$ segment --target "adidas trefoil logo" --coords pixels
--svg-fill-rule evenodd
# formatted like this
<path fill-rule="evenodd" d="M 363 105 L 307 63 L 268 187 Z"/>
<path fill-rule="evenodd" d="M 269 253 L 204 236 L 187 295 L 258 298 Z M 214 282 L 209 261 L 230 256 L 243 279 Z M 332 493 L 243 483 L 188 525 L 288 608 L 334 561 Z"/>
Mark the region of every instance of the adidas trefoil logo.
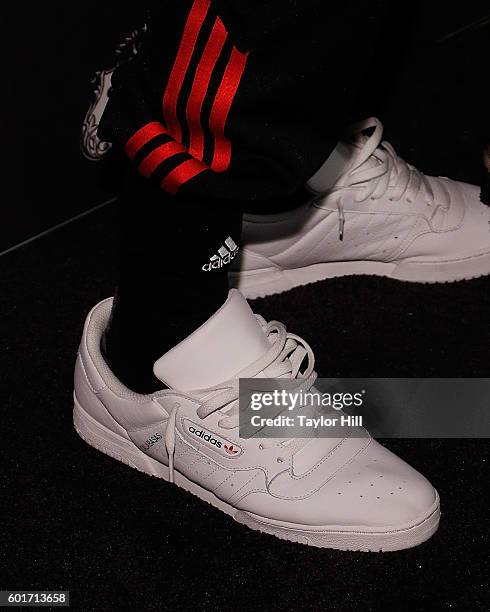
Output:
<path fill-rule="evenodd" d="M 225 444 L 224 447 L 227 453 L 231 455 L 237 454 L 238 452 L 238 450 L 234 448 L 234 446 L 233 445 L 229 445 L 229 446 Z"/>
<path fill-rule="evenodd" d="M 223 246 L 218 249 L 218 253 L 211 257 L 209 263 L 202 266 L 202 270 L 206 271 L 210 271 L 214 269 L 218 269 L 230 263 L 235 257 L 238 252 L 239 248 L 231 237 L 228 237 L 225 241 Z"/>

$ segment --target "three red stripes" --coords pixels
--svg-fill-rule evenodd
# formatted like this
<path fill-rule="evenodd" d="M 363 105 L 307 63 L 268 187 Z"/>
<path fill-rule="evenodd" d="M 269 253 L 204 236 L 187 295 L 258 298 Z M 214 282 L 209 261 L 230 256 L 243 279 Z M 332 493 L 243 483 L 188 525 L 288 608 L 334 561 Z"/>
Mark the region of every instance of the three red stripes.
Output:
<path fill-rule="evenodd" d="M 231 143 L 225 135 L 226 122 L 244 70 L 248 55 L 233 49 L 213 103 L 209 120 L 209 128 L 214 139 L 214 153 L 210 167 L 203 162 L 204 146 L 204 131 L 201 120 L 202 108 L 209 86 L 214 69 L 222 51 L 228 35 L 222 21 L 217 18 L 197 67 L 186 108 L 186 118 L 190 137 L 189 150 L 182 143 L 182 130 L 177 113 L 177 106 L 182 86 L 193 55 L 198 37 L 210 6 L 210 0 L 195 0 L 188 17 L 176 57 L 163 98 L 163 112 L 166 128 L 158 122 L 149 123 L 133 135 L 126 144 L 126 152 L 130 158 L 134 158 L 141 148 L 158 135 L 170 135 L 174 140 L 161 145 L 149 153 L 140 164 L 139 172 L 148 178 L 163 161 L 180 153 L 190 153 L 194 158 L 183 162 L 167 174 L 161 185 L 167 192 L 176 193 L 180 186 L 195 176 L 208 169 L 218 172 L 226 172 L 231 160 Z"/>

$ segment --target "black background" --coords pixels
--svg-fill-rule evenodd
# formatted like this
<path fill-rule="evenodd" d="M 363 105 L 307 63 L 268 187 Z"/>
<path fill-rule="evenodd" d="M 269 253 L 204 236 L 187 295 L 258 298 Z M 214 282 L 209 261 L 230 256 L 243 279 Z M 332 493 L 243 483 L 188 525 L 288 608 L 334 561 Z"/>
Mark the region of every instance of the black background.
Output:
<path fill-rule="evenodd" d="M 109 3 L 89 1 L 85 2 L 63 2 L 33 3 L 25 14 L 14 14 L 15 7 L 9 5 L 3 43 L 5 47 L 4 60 L 10 95 L 7 101 L 9 112 L 3 115 L 2 130 L 8 142 L 5 179 L 15 197 L 4 209 L 5 216 L 0 227 L 0 251 L 98 204 L 112 196 L 100 186 L 100 165 L 84 159 L 79 150 L 79 140 L 82 121 L 91 102 L 93 88 L 91 80 L 96 70 L 111 64 L 112 52 L 126 34 L 139 25 L 144 11 L 139 3 Z M 22 61 L 15 61 L 14 48 Z"/>
<path fill-rule="evenodd" d="M 144 476 L 88 447 L 74 433 L 71 421 L 72 371 L 84 317 L 94 303 L 112 293 L 115 275 L 114 204 L 0 258 L 0 315 L 1 319 L 0 382 L 2 387 L 0 496 L 3 505 L 0 556 L 0 589 L 70 589 L 73 609 L 82 610 L 383 610 L 488 610 L 488 534 L 485 498 L 488 479 L 488 443 L 483 440 L 391 440 L 387 445 L 428 477 L 440 492 L 442 503 L 441 529 L 429 542 L 409 551 L 381 554 L 352 553 L 308 548 L 252 532 L 183 491 Z M 4 194 L 0 251 L 109 197 L 97 185 L 99 169 L 78 154 L 79 126 L 90 98 L 90 75 L 122 35 L 134 26 L 124 5 L 89 4 L 39 4 L 21 17 L 7 16 L 4 34 L 5 91 L 12 108 L 2 118 L 4 141 Z M 449 377 L 488 376 L 490 333 L 490 279 L 428 286 L 370 278 L 343 278 L 305 287 L 253 304 L 256 312 L 282 321 L 313 344 L 320 376 Z M 488 30 L 472 29 L 439 43 L 441 38 L 481 16 L 481 11 L 467 3 L 425 10 L 397 88 L 383 103 L 389 137 L 409 160 L 431 172 L 476 182 L 480 175 L 482 127 L 488 107 L 486 94 Z M 381 56 L 378 71 L 387 68 Z"/>

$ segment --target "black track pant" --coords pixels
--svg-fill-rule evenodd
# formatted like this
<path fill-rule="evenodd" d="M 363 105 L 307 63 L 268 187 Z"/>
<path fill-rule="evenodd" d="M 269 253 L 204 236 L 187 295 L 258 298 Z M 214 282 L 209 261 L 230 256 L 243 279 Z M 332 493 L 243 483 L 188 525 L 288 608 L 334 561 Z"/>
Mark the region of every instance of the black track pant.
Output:
<path fill-rule="evenodd" d="M 177 0 L 156 3 L 148 15 L 148 25 L 135 58 L 119 68 L 113 78 L 113 90 L 98 135 L 117 144 L 115 150 L 124 155 L 130 167 L 121 205 L 124 217 L 120 275 L 115 306 L 105 342 L 106 355 L 116 374 L 135 391 L 148 391 L 155 387 L 151 364 L 204 321 L 226 300 L 228 267 L 208 270 L 202 268 L 228 239 L 239 245 L 241 212 L 245 210 L 265 212 L 287 208 L 305 201 L 304 185 L 325 160 L 349 122 L 381 109 L 381 101 L 394 71 L 403 28 L 410 15 L 392 20 L 388 1 L 332 3 L 321 0 L 242 1 Z"/>
<path fill-rule="evenodd" d="M 227 275 L 229 266 L 211 267 L 210 261 L 227 242 L 238 247 L 240 243 L 242 212 L 232 205 L 221 207 L 192 199 L 181 198 L 177 201 L 143 179 L 131 176 L 119 200 L 121 227 L 119 274 L 111 320 L 103 342 L 104 353 L 114 372 L 128 387 L 138 392 L 149 392 L 162 386 L 153 376 L 152 367 L 156 360 L 210 317 L 225 301 L 228 291 Z"/>

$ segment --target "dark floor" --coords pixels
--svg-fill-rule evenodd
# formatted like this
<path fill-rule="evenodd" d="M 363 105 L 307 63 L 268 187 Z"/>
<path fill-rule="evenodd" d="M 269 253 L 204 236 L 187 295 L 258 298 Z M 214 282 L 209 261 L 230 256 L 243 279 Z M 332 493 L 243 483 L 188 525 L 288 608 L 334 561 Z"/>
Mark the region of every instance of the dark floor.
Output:
<path fill-rule="evenodd" d="M 0 259 L 2 340 L 0 368 L 3 387 L 1 419 L 2 480 L 0 490 L 4 508 L 0 557 L 0 589 L 62 589 L 71 591 L 72 608 L 79 610 L 195 610 L 371 610 L 488 609 L 487 586 L 488 523 L 485 511 L 488 485 L 487 440 L 391 440 L 388 445 L 427 476 L 441 493 L 443 515 L 440 530 L 432 540 L 415 549 L 397 553 L 365 554 L 307 548 L 253 532 L 181 490 L 135 471 L 89 448 L 73 431 L 71 420 L 71 381 L 73 364 L 84 316 L 95 302 L 111 294 L 114 274 L 114 241 L 111 230 L 116 205 L 112 205 Z M 316 353 L 318 373 L 325 376 L 397 376 L 482 377 L 489 376 L 490 278 L 452 285 L 424 286 L 370 278 L 346 278 L 313 285 L 255 303 L 255 309 L 267 317 L 279 319 L 311 342 Z"/>

